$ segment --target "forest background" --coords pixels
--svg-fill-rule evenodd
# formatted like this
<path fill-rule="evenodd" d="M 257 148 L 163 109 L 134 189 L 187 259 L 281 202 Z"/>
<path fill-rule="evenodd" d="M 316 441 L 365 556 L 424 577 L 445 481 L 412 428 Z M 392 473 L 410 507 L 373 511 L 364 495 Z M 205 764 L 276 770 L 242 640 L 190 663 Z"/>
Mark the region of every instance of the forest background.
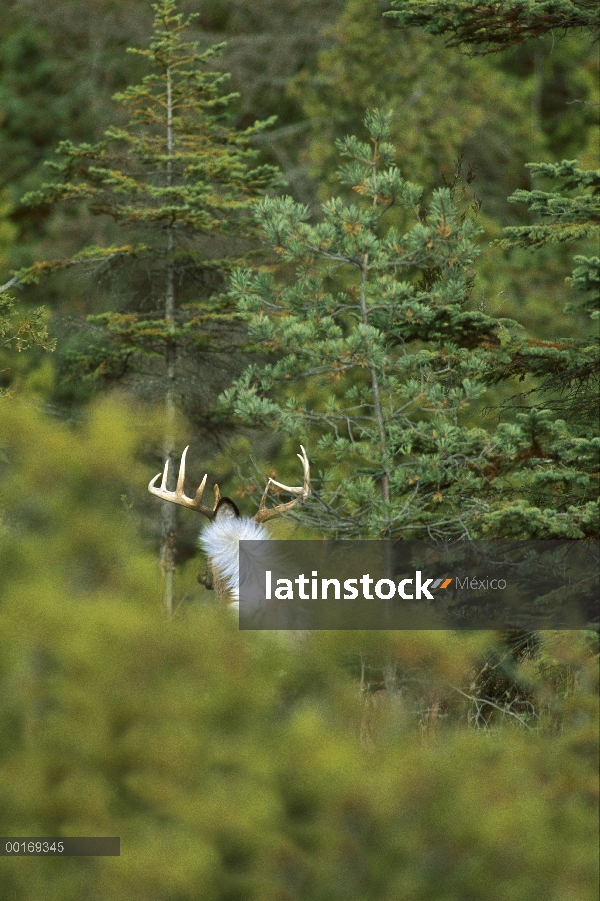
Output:
<path fill-rule="evenodd" d="M 58 142 L 94 145 L 108 128 L 127 128 L 127 106 L 110 99 L 147 75 L 148 59 L 125 50 L 149 47 L 154 12 L 147 2 L 3 2 L 0 71 L 0 282 L 10 290 L 0 312 L 0 474 L 0 832 L 5 835 L 121 835 L 119 860 L 2 860 L 3 897 L 226 898 L 489 899 L 566 899 L 595 898 L 597 779 L 597 648 L 594 633 L 320 633 L 295 647 L 268 635 L 239 634 L 198 583 L 197 525 L 192 516 L 165 525 L 145 487 L 167 453 L 190 442 L 190 484 L 206 470 L 249 514 L 268 473 L 295 485 L 295 445 L 306 433 L 321 507 L 310 506 L 303 523 L 282 525 L 282 537 L 316 536 L 360 518 L 383 536 L 391 515 L 372 498 L 386 468 L 367 448 L 358 466 L 339 464 L 344 451 L 309 421 L 323 401 L 323 387 L 306 381 L 294 397 L 298 435 L 289 426 L 287 379 L 301 380 L 307 368 L 285 356 L 289 334 L 267 334 L 282 380 L 244 383 L 219 404 L 218 398 L 253 362 L 261 371 L 271 360 L 235 309 L 254 315 L 266 297 L 307 323 L 284 289 L 308 265 L 314 298 L 353 285 L 305 256 L 316 235 L 303 232 L 293 208 L 265 207 L 259 232 L 241 207 L 229 210 L 238 232 L 198 238 L 202 273 L 186 282 L 182 305 L 205 332 L 177 352 L 181 384 L 167 429 L 168 356 L 160 347 L 169 326 L 133 338 L 131 297 L 143 297 L 158 265 L 132 253 L 133 270 L 112 269 L 110 248 L 124 243 L 118 216 L 96 215 L 88 198 L 66 204 L 43 189 Z M 460 387 L 485 441 L 459 416 L 455 441 L 472 441 L 490 469 L 476 477 L 492 482 L 486 536 L 598 538 L 592 507 L 597 498 L 597 439 L 593 437 L 596 383 L 586 368 L 597 352 L 588 290 L 579 304 L 571 272 L 593 289 L 593 269 L 573 260 L 594 258 L 597 209 L 558 202 L 547 219 L 563 235 L 557 244 L 538 240 L 539 198 L 523 192 L 567 182 L 566 198 L 597 193 L 600 179 L 525 167 L 577 159 L 581 171 L 598 169 L 598 54 L 587 27 L 554 30 L 488 55 L 466 55 L 420 27 L 381 16 L 390 6 L 370 0 L 325 3 L 249 2 L 180 3 L 183 14 L 200 13 L 184 34 L 202 50 L 228 42 L 207 69 L 231 73 L 230 126 L 244 132 L 258 120 L 278 119 L 247 137 L 260 165 L 279 167 L 287 185 L 271 188 L 267 169 L 251 190 L 290 194 L 310 223 L 321 221 L 321 204 L 338 195 L 349 205 L 354 181 L 339 185 L 340 140 L 352 134 L 369 143 L 364 114 L 375 108 L 391 112 L 389 137 L 401 177 L 424 188 L 420 218 L 444 229 L 434 192 L 445 187 L 457 209 L 452 225 L 467 247 L 457 275 L 457 245 L 443 249 L 412 277 L 421 294 L 395 298 L 411 312 L 460 283 L 465 304 L 449 318 L 459 355 L 467 349 L 487 392 Z M 431 426 L 443 403 L 433 391 L 416 447 L 421 485 L 444 472 L 445 488 L 428 490 L 425 514 L 410 518 L 411 528 L 458 519 L 454 511 L 482 490 L 439 463 L 440 446 Z M 275 287 L 228 280 L 231 269 L 244 259 L 274 266 Z M 508 378 L 494 379 L 502 362 L 499 319 L 520 323 Z M 164 573 L 177 563 L 171 623 L 161 617 Z M 422 349 L 441 346 L 430 320 L 411 339 Z M 177 530 L 177 557 L 165 560 L 164 528 Z M 330 336 L 309 332 L 326 362 Z M 325 381 L 340 400 L 339 373 L 329 367 Z M 331 517 L 325 515 L 346 482 L 352 488 Z M 410 235 L 410 221 L 403 212 L 391 224 Z M 353 227 L 344 211 L 330 228 Z M 273 426 L 288 410 L 284 437 Z M 553 478 L 538 475 L 551 459 Z"/>

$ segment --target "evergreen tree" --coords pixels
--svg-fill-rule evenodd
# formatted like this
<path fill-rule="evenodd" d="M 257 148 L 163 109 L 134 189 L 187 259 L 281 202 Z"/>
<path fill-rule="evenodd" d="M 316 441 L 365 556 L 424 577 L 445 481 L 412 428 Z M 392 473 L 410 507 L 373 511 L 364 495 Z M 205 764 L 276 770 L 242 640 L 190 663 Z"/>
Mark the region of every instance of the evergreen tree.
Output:
<path fill-rule="evenodd" d="M 215 385 L 223 387 L 231 372 L 231 350 L 243 341 L 243 333 L 221 295 L 226 272 L 244 249 L 239 240 L 252 234 L 250 208 L 258 193 L 274 181 L 273 167 L 250 165 L 256 154 L 249 146 L 249 139 L 268 124 L 263 121 L 241 132 L 232 127 L 228 108 L 236 95 L 222 93 L 226 75 L 206 70 L 207 64 L 221 52 L 221 44 L 199 53 L 197 43 L 182 40 L 190 20 L 177 13 L 175 0 L 163 0 L 155 5 L 154 34 L 147 50 L 131 50 L 148 60 L 153 71 L 139 83 L 114 96 L 129 112 L 128 126 L 108 128 L 101 143 L 76 145 L 66 140 L 58 147 L 59 160 L 51 163 L 56 179 L 25 199 L 31 204 L 83 203 L 93 215 L 107 216 L 128 232 L 130 243 L 88 247 L 69 258 L 35 264 L 18 274 L 22 283 L 37 280 L 40 275 L 77 267 L 90 270 L 105 292 L 112 280 L 113 310 L 89 319 L 89 328 L 70 344 L 64 367 L 71 379 L 96 378 L 111 382 L 127 379 L 147 398 L 165 398 L 165 458 L 172 460 L 176 409 L 180 407 L 206 426 L 210 424 L 210 407 Z M 165 600 L 168 611 L 172 606 L 172 579 L 174 570 L 176 507 L 163 504 L 161 564 L 165 573 Z"/>
<path fill-rule="evenodd" d="M 390 119 L 377 113 L 366 118 L 372 147 L 349 138 L 339 147 L 352 161 L 339 175 L 363 201 L 346 204 L 336 197 L 324 205 L 322 222 L 310 225 L 307 210 L 288 199 L 263 201 L 258 214 L 270 242 L 285 262 L 297 264 L 293 283 L 265 272 L 240 272 L 232 282 L 240 307 L 248 313 L 254 334 L 282 356 L 263 370 L 255 366 L 223 397 L 250 424 L 266 423 L 310 442 L 313 460 L 320 454 L 323 470 L 318 502 L 307 518 L 315 528 L 343 537 L 437 537 L 580 538 L 597 536 L 597 481 L 599 440 L 580 416 L 571 425 L 545 409 L 526 407 L 495 427 L 481 415 L 490 383 L 515 393 L 519 361 L 549 356 L 542 342 L 523 339 L 517 322 L 494 318 L 473 307 L 471 296 L 477 229 L 468 211 L 456 209 L 451 188 L 434 192 L 428 213 L 421 208 L 421 190 L 402 179 L 393 164 L 393 147 L 385 141 Z M 573 383 L 576 354 L 582 379 L 596 353 L 593 342 L 574 341 L 549 351 L 563 356 L 564 377 Z M 398 207 L 414 216 L 414 225 L 401 234 L 391 219 Z"/>
<path fill-rule="evenodd" d="M 316 65 L 306 67 L 293 81 L 290 90 L 305 112 L 310 129 L 304 155 L 317 186 L 320 200 L 338 193 L 336 138 L 359 132 L 365 110 L 376 106 L 392 111 L 390 139 L 396 147 L 402 175 L 430 190 L 452 177 L 455 159 L 462 158 L 464 171 L 473 173 L 472 189 L 481 200 L 480 222 L 490 240 L 499 237 L 501 226 L 522 224 L 524 208 L 506 201 L 515 188 L 532 188 L 531 174 L 526 169 L 527 161 L 580 157 L 581 166 L 592 165 L 599 141 L 597 108 L 599 81 L 597 50 L 579 29 L 553 41 L 551 36 L 521 45 L 514 53 L 469 57 L 443 45 L 444 39 L 415 28 L 397 29 L 389 19 L 383 18 L 380 0 L 346 0 L 343 12 L 329 32 L 329 46 L 319 55 Z M 571 269 L 567 247 L 558 245 L 540 250 L 538 266 L 532 267 L 529 252 L 503 253 L 499 248 L 478 258 L 474 297 L 483 310 L 519 320 L 537 339 L 554 340 L 556 333 L 579 338 L 582 322 L 562 312 L 572 293 L 565 280 Z M 312 195 L 306 193 L 295 197 L 309 203 Z"/>
<path fill-rule="evenodd" d="M 564 311 L 580 320 L 583 337 L 574 339 L 557 336 L 553 341 L 534 339 L 526 335 L 509 342 L 482 379 L 491 385 L 515 378 L 525 385 L 504 401 L 504 412 L 519 410 L 509 423 L 502 423 L 495 432 L 496 449 L 488 457 L 495 497 L 483 523 L 484 533 L 506 537 L 597 538 L 600 534 L 600 508 L 598 494 L 598 477 L 600 466 L 600 340 L 597 329 L 600 312 L 600 257 L 593 255 L 576 254 L 570 283 L 572 298 Z M 536 248 L 550 244 L 570 243 L 593 237 L 598 238 L 600 222 L 600 170 L 581 170 L 574 160 L 555 164 L 530 164 L 533 174 L 552 180 L 553 191 L 516 191 L 511 200 L 526 204 L 542 220 L 529 225 L 505 229 L 504 247 Z"/>
<path fill-rule="evenodd" d="M 493 384 L 514 376 L 526 382 L 526 389 L 513 396 L 506 406 L 521 409 L 512 422 L 501 425 L 496 434 L 497 449 L 490 459 L 490 468 L 497 497 L 483 524 L 484 531 L 507 536 L 588 538 L 600 535 L 600 519 L 597 487 L 600 445 L 598 430 L 600 374 L 600 344 L 597 325 L 600 312 L 600 258 L 596 255 L 600 226 L 600 169 L 580 167 L 577 161 L 565 160 L 559 163 L 529 164 L 534 177 L 549 180 L 550 190 L 517 190 L 510 200 L 528 205 L 537 222 L 506 229 L 502 246 L 535 249 L 573 245 L 584 251 L 575 256 L 570 284 L 572 297 L 564 310 L 580 322 L 582 337 L 570 339 L 555 335 L 551 342 L 525 336 L 510 343 L 484 378 Z M 387 14 L 405 28 L 420 25 L 431 33 L 447 35 L 449 43 L 482 53 L 499 50 L 555 30 L 585 29 L 590 37 L 597 37 L 600 21 L 597 5 L 586 1 L 554 0 L 539 2 L 505 1 L 486 7 L 454 2 L 416 3 L 411 0 L 394 0 L 395 11 Z"/>
<path fill-rule="evenodd" d="M 506 248 L 521 247 L 535 249 L 551 244 L 576 244 L 584 240 L 592 251 L 591 255 L 578 254 L 574 258 L 574 267 L 570 278 L 571 300 L 564 311 L 585 323 L 586 338 L 548 342 L 522 342 L 518 350 L 511 355 L 512 372 L 520 377 L 534 376 L 540 380 L 535 393 L 542 392 L 552 407 L 573 422 L 597 423 L 600 399 L 600 359 L 598 335 L 598 321 L 600 317 L 600 258 L 592 252 L 598 245 L 600 234 L 600 170 L 582 170 L 574 160 L 551 164 L 528 164 L 533 174 L 550 182 L 552 190 L 516 191 L 509 200 L 526 205 L 540 219 L 529 225 L 507 228 L 501 246 Z"/>
<path fill-rule="evenodd" d="M 340 179 L 361 198 L 348 205 L 336 196 L 324 205 L 321 222 L 311 225 L 308 210 L 288 198 L 262 201 L 257 215 L 278 255 L 297 267 L 291 283 L 266 272 L 238 272 L 233 281 L 234 296 L 249 315 L 253 334 L 282 357 L 264 368 L 253 367 L 224 397 L 248 423 L 268 423 L 285 433 L 309 437 L 313 459 L 320 455 L 326 466 L 319 492 L 320 509 L 313 508 L 313 524 L 326 532 L 349 537 L 397 537 L 458 536 L 469 534 L 484 504 L 481 494 L 485 452 L 490 440 L 485 431 L 463 424 L 462 413 L 486 390 L 476 379 L 491 348 L 499 347 L 506 330 L 502 323 L 469 306 L 478 230 L 468 212 L 458 210 L 449 187 L 434 192 L 428 212 L 421 209 L 421 189 L 403 179 L 394 163 L 395 149 L 387 140 L 391 117 L 376 112 L 366 117 L 370 146 L 350 137 L 338 146 L 350 163 L 340 171 Z M 413 218 L 403 234 L 394 223 L 393 216 Z"/>

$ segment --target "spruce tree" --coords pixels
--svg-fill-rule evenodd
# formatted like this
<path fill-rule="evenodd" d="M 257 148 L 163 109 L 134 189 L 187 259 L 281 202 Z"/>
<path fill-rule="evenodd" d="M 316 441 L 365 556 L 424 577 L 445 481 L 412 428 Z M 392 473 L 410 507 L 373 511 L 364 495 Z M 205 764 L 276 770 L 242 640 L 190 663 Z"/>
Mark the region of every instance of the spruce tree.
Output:
<path fill-rule="evenodd" d="M 430 33 L 447 36 L 449 45 L 466 47 L 476 54 L 504 50 L 532 38 L 536 38 L 555 31 L 560 32 L 575 28 L 585 29 L 596 35 L 600 30 L 600 14 L 595 0 L 500 0 L 487 4 L 462 2 L 451 0 L 392 0 L 393 10 L 384 14 L 406 28 L 421 27 Z"/>
<path fill-rule="evenodd" d="M 155 6 L 154 31 L 148 49 L 130 49 L 146 59 L 152 70 L 141 82 L 114 96 L 130 113 L 127 126 L 107 128 L 103 140 L 93 145 L 62 141 L 52 164 L 55 180 L 27 198 L 30 204 L 82 203 L 93 215 L 109 217 L 128 234 L 128 243 L 87 247 L 70 258 L 38 263 L 18 275 L 22 282 L 37 280 L 41 274 L 82 267 L 111 289 L 111 310 L 88 320 L 89 328 L 71 344 L 64 366 L 71 379 L 94 378 L 111 383 L 125 379 L 136 384 L 144 397 L 164 397 L 165 412 L 164 458 L 172 461 L 176 408 L 182 408 L 198 421 L 210 424 L 211 385 L 225 385 L 231 369 L 231 352 L 244 338 L 233 313 L 221 296 L 226 274 L 245 247 L 238 239 L 251 237 L 252 227 L 250 208 L 259 193 L 272 183 L 276 172 L 269 166 L 252 167 L 255 154 L 248 140 L 267 125 L 266 121 L 240 132 L 232 126 L 229 108 L 236 95 L 223 92 L 228 75 L 206 69 L 208 64 L 222 52 L 221 44 L 200 53 L 197 42 L 185 42 L 183 34 L 190 21 L 177 12 L 175 0 L 161 0 Z M 175 546 L 176 506 L 163 504 L 161 565 L 165 574 L 165 605 L 171 612 Z"/>
<path fill-rule="evenodd" d="M 495 435 L 496 447 L 488 467 L 494 498 L 481 524 L 485 534 L 524 538 L 537 537 L 591 538 L 600 536 L 598 489 L 600 442 L 598 434 L 600 373 L 600 345 L 598 326 L 600 311 L 600 259 L 597 252 L 600 233 L 600 169 L 584 169 L 575 159 L 553 163 L 533 163 L 528 166 L 540 186 L 532 190 L 517 190 L 509 200 L 528 206 L 532 217 L 527 224 L 507 228 L 500 245 L 535 250 L 564 244 L 576 248 L 570 282 L 571 295 L 564 311 L 576 318 L 583 336 L 576 339 L 556 335 L 544 341 L 526 334 L 514 337 L 483 378 L 493 385 L 516 378 L 525 384 L 512 392 L 503 412 L 510 420 L 501 424 Z M 446 0 L 441 3 L 416 3 L 411 0 L 394 0 L 395 11 L 386 14 L 402 27 L 420 26 L 430 33 L 445 35 L 450 44 L 478 54 L 501 50 L 543 34 L 578 29 L 596 40 L 600 26 L 597 4 L 581 0 L 504 0 L 486 7 Z"/>
<path fill-rule="evenodd" d="M 489 471 L 492 481 L 493 499 L 483 522 L 484 535 L 526 538 L 598 538 L 600 534 L 600 511 L 598 493 L 598 477 L 600 466 L 600 340 L 598 332 L 600 309 L 600 258 L 595 254 L 600 222 L 600 170 L 582 170 L 574 160 L 553 164 L 530 164 L 534 176 L 547 178 L 553 190 L 518 191 L 509 199 L 528 205 L 538 220 L 529 225 L 505 229 L 504 247 L 538 248 L 549 244 L 572 243 L 595 238 L 589 245 L 592 254 L 576 254 L 570 284 L 572 296 L 564 311 L 580 320 L 583 337 L 569 338 L 558 336 L 552 341 L 515 334 L 482 378 L 489 384 L 509 383 L 513 389 L 502 410 L 509 421 L 501 423 L 495 433 L 495 449 L 489 456 Z"/>
<path fill-rule="evenodd" d="M 541 382 L 535 391 L 545 394 L 549 403 L 571 421 L 597 423 L 600 397 L 600 358 L 598 342 L 598 321 L 600 317 L 600 258 L 596 253 L 600 228 L 600 170 L 583 170 L 575 160 L 558 163 L 528 164 L 536 180 L 545 179 L 552 190 L 517 190 L 509 199 L 515 203 L 526 204 L 535 218 L 532 224 L 507 228 L 501 244 L 506 248 L 521 247 L 535 249 L 551 244 L 576 244 L 585 241 L 592 253 L 574 255 L 572 275 L 568 280 L 572 293 L 565 311 L 587 325 L 587 336 L 576 340 L 564 340 L 553 342 L 522 342 L 517 353 L 513 353 L 511 361 L 512 371 L 520 376 L 535 375 Z"/>

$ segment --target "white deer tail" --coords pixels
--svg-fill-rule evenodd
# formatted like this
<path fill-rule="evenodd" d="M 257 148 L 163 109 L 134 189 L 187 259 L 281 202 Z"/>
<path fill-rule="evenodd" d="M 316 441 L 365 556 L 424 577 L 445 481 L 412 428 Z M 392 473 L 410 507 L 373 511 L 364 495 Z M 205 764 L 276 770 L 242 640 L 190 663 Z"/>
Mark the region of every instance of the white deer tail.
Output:
<path fill-rule="evenodd" d="M 239 600 L 239 541 L 263 541 L 269 539 L 269 533 L 263 525 L 246 518 L 231 518 L 215 519 L 203 531 L 200 536 L 200 542 L 203 549 L 226 583 L 234 600 Z M 256 553 L 260 553 L 259 546 Z"/>

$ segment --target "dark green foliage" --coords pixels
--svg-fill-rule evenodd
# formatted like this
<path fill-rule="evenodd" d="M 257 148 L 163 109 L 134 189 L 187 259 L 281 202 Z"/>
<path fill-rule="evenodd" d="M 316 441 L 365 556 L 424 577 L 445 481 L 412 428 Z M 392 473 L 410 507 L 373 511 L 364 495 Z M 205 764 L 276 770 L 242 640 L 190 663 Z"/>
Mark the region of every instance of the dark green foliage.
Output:
<path fill-rule="evenodd" d="M 36 346 L 47 349 L 53 349 L 54 343 L 48 335 L 43 308 L 27 311 L 19 308 L 14 298 L 9 292 L 18 280 L 13 277 L 0 287 L 0 396 L 13 380 L 12 364 L 14 363 L 14 351 L 18 353 Z M 0 270 L 5 266 L 16 229 L 9 219 L 10 204 L 6 202 L 6 196 L 3 191 L 0 195 Z"/>
<path fill-rule="evenodd" d="M 44 4 L 2 0 L 3 43 L 0 52 L 0 187 L 6 183 L 15 207 L 13 216 L 20 229 L 20 242 L 11 259 L 13 266 L 22 266 L 38 257 L 66 255 L 71 235 L 68 222 L 48 208 L 29 209 L 20 205 L 20 198 L 45 180 L 42 164 L 61 140 L 94 142 L 109 124 L 125 124 L 125 111 L 115 111 L 111 98 L 114 92 L 139 81 L 146 72 L 142 60 L 124 52 L 126 46 L 145 46 L 152 26 L 152 9 L 149 0 L 131 0 L 125 5 L 109 0 L 98 0 L 92 5 L 86 0 L 45 0 Z M 297 104 L 286 94 L 288 80 L 300 69 L 311 64 L 316 51 L 327 42 L 322 28 L 334 18 L 342 0 L 302 0 L 252 0 L 244 5 L 228 0 L 207 0 L 199 6 L 195 0 L 181 0 L 179 7 L 184 14 L 199 13 L 188 32 L 202 50 L 217 42 L 228 41 L 215 68 L 232 73 L 232 89 L 242 94 L 230 107 L 236 123 L 241 129 L 277 113 L 278 127 L 260 135 L 261 146 L 293 178 L 298 172 L 297 147 L 306 130 Z"/>
<path fill-rule="evenodd" d="M 552 192 L 517 190 L 510 199 L 513 203 L 527 204 L 532 212 L 541 217 L 542 221 L 533 225 L 507 228 L 505 232 L 506 238 L 502 243 L 507 247 L 520 246 L 538 248 L 548 242 L 572 243 L 597 236 L 600 229 L 600 170 L 582 170 L 575 161 L 563 161 L 559 163 L 542 164 L 538 163 L 527 164 L 533 176 L 560 182 Z"/>
<path fill-rule="evenodd" d="M 0 138 L 0 181 L 12 190 L 14 203 L 21 199 L 14 189 L 18 186 L 21 190 L 34 184 L 44 158 L 61 138 L 78 136 L 80 140 L 93 125 L 93 117 L 99 113 L 98 88 L 93 79 L 94 64 L 85 71 L 73 73 L 74 59 L 81 50 L 81 34 L 77 42 L 55 13 L 54 25 L 62 40 L 63 59 L 57 58 L 57 45 L 42 15 L 32 22 L 30 8 L 27 20 L 18 5 L 4 0 L 2 14 L 5 35 L 0 52 L 0 107 L 2 119 L 2 132 Z M 113 78 L 120 76 L 118 60 L 113 56 Z M 27 214 L 21 208 L 18 219 Z M 101 33 L 98 40 L 107 40 Z"/>
<path fill-rule="evenodd" d="M 126 230 L 127 243 L 88 246 L 69 257 L 37 263 L 16 273 L 21 284 L 36 283 L 42 275 L 79 271 L 96 283 L 104 312 L 88 319 L 87 325 L 62 344 L 63 362 L 59 375 L 73 384 L 92 380 L 125 384 L 145 401 L 164 400 L 164 457 L 173 460 L 176 411 L 182 408 L 203 432 L 217 435 L 212 410 L 218 391 L 229 383 L 235 371 L 231 354 L 243 346 L 245 336 L 234 312 L 221 296 L 227 271 L 251 248 L 252 224 L 250 209 L 258 195 L 274 183 L 276 172 L 270 165 L 254 166 L 257 154 L 248 141 L 270 123 L 258 122 L 241 132 L 233 126 L 229 107 L 236 95 L 223 92 L 228 76 L 207 67 L 221 53 L 221 44 L 200 52 L 198 43 L 182 39 L 191 21 L 178 12 L 175 0 L 164 0 L 154 5 L 153 35 L 147 50 L 129 49 L 149 63 L 152 72 L 114 97 L 126 109 L 129 117 L 125 126 L 107 128 L 103 141 L 97 144 L 62 142 L 57 151 L 59 160 L 50 163 L 56 179 L 24 198 L 31 206 L 48 207 L 67 203 L 114 222 L 117 231 Z M 172 610 L 175 560 L 176 507 L 165 503 L 161 509 L 161 562 L 169 578 L 165 586 L 165 605 Z M 111 298 L 106 312 L 106 294 Z"/>
<path fill-rule="evenodd" d="M 418 29 L 398 29 L 381 17 L 382 7 L 376 0 L 349 0 L 330 33 L 330 46 L 320 54 L 316 66 L 307 68 L 293 81 L 292 92 L 312 124 L 306 154 L 322 200 L 338 193 L 347 198 L 337 182 L 336 138 L 359 133 L 365 109 L 376 106 L 392 112 L 390 138 L 397 149 L 398 166 L 403 177 L 426 187 L 426 192 L 453 180 L 456 157 L 461 157 L 463 175 L 471 181 L 468 191 L 482 203 L 478 220 L 488 238 L 497 239 L 501 225 L 519 226 L 528 219 L 522 205 L 506 201 L 515 188 L 531 189 L 531 178 L 525 164 L 532 159 L 548 160 L 557 154 L 580 156 L 582 166 L 593 165 L 597 146 L 598 55 L 584 35 L 572 33 L 556 41 L 551 38 L 522 45 L 517 52 L 470 58 L 445 46 L 443 40 Z M 509 254 L 498 249 L 481 255 L 475 263 L 476 278 L 472 298 L 473 305 L 485 313 L 517 319 L 536 340 L 556 341 L 556 336 L 587 339 L 587 322 L 562 312 L 573 296 L 566 279 L 571 270 L 567 246 L 542 249 L 533 266 L 529 252 L 523 250 Z M 497 388 L 497 403 L 506 398 L 512 389 Z M 311 205 L 311 195 L 300 195 Z"/>
<path fill-rule="evenodd" d="M 488 451 L 486 497 L 488 507 L 479 520 L 482 537 L 568 539 L 598 538 L 600 534 L 600 514 L 598 496 L 598 474 L 600 467 L 600 439 L 593 428 L 570 426 L 563 420 L 557 420 L 555 411 L 534 409 L 519 414 L 514 422 L 500 424 L 494 433 L 493 444 Z"/>
<path fill-rule="evenodd" d="M 70 430 L 29 404 L 7 398 L 0 414 L 0 834 L 121 835 L 120 859 L 1 860 L 1 895 L 9 901 L 150 901 L 595 901 L 597 894 L 597 638 L 589 634 L 319 633 L 291 639 L 240 632 L 226 614 L 208 606 L 180 605 L 168 626 L 158 614 L 158 573 L 146 529 L 155 508 L 145 486 L 157 468 L 148 455 L 164 425 L 106 399 Z M 547 331 L 524 329 L 497 318 L 498 287 L 484 306 L 474 276 L 478 230 L 456 183 L 430 196 L 404 180 L 423 170 L 434 184 L 439 151 L 414 140 L 422 124 L 443 149 L 458 146 L 450 126 L 462 83 L 447 51 L 429 60 L 417 33 L 406 39 L 412 79 L 404 85 L 406 59 L 382 59 L 372 26 L 362 41 L 357 16 L 341 73 L 354 53 L 367 100 L 352 82 L 326 92 L 335 134 L 350 109 L 389 102 L 382 86 L 388 78 L 405 105 L 414 89 L 453 85 L 447 129 L 428 113 L 427 96 L 408 109 L 401 175 L 393 168 L 392 149 L 348 140 L 343 199 L 334 199 L 319 216 L 288 201 L 265 202 L 259 213 L 282 266 L 237 277 L 235 295 L 243 295 L 273 365 L 254 372 L 237 398 L 251 421 L 309 438 L 317 496 L 312 524 L 344 534 L 431 534 L 579 538 L 597 535 L 598 445 L 592 408 L 598 347 L 592 330 L 599 270 L 594 248 L 577 245 L 571 283 L 563 288 L 571 237 L 590 230 L 594 189 L 582 163 L 534 170 L 535 192 L 519 194 L 503 262 L 510 314 L 529 326 L 532 306 L 544 307 Z M 246 336 L 233 325 L 234 298 L 221 296 L 229 270 L 248 246 L 229 232 L 252 234 L 247 149 L 217 103 L 174 134 L 174 154 L 166 153 L 159 81 L 129 89 L 104 141 L 92 146 L 89 122 L 106 122 L 106 108 L 89 85 L 138 83 L 121 59 L 120 44 L 143 43 L 147 11 L 139 3 L 9 3 L 11 13 L 32 21 L 32 56 L 20 34 L 0 63 L 0 106 L 6 127 L 0 153 L 12 176 L 37 182 L 33 166 L 57 137 L 69 138 L 54 187 L 68 186 L 50 241 L 70 239 L 40 257 L 56 257 L 53 301 L 96 315 L 62 345 L 74 376 L 93 374 L 112 383 L 133 378 L 154 397 L 166 386 L 165 344 L 175 348 L 177 402 L 203 392 L 203 411 L 211 405 L 206 362 L 232 375 L 232 351 Z M 287 0 L 276 7 L 276 41 L 263 29 L 274 0 L 209 0 L 202 7 L 202 27 L 236 32 L 232 58 L 253 87 L 237 111 L 246 126 L 284 95 L 286 78 L 325 41 L 316 23 L 339 5 Z M 498 197 L 501 177 L 527 192 L 510 159 L 543 157 L 520 124 L 532 111 L 559 156 L 574 157 L 592 147 L 572 99 L 590 97 L 574 87 L 563 41 L 552 58 L 557 84 L 567 86 L 548 130 L 544 119 L 551 92 L 507 91 L 488 112 L 506 79 L 480 83 L 465 85 L 480 140 L 497 139 L 483 183 Z M 195 581 L 196 566 L 182 568 L 183 598 L 208 600 Z M 284 130 L 269 145 L 287 166 L 293 158 Z M 6 300 L 0 308 L 0 335 L 28 338 L 4 322 L 12 313 Z M 565 339 L 560 315 L 567 291 L 574 328 Z M 199 145 L 205 120 L 215 141 L 214 157 Z M 387 406 L 381 443 L 374 387 Z M 0 256 L 16 237 L 0 223 Z M 281 111 L 292 119 L 300 102 L 297 89 Z M 173 277 L 173 318 L 164 316 L 170 273 Z M 503 110 L 515 113 L 509 142 L 501 124 Z M 135 109 L 158 115 L 158 126 L 132 118 Z M 30 222 L 40 222 L 61 204 L 38 207 Z M 73 35 L 89 29 L 78 60 Z M 89 70 L 72 91 L 81 56 Z M 215 74 L 213 98 L 228 96 Z M 21 99 L 29 96 L 37 111 L 31 118 Z M 79 215 L 90 202 L 98 216 Z"/>
<path fill-rule="evenodd" d="M 583 321 L 584 338 L 547 341 L 525 338 L 512 342 L 483 378 L 494 385 L 509 377 L 516 377 L 528 386 L 505 405 L 526 408 L 532 403 L 543 404 L 547 409 L 521 412 L 514 423 L 500 425 L 495 436 L 497 452 L 489 461 L 499 493 L 506 498 L 496 511 L 484 518 L 484 530 L 507 537 L 597 537 L 600 529 L 598 502 L 600 391 L 600 350 L 598 334 L 600 259 L 596 256 L 577 255 L 571 281 L 573 299 L 565 311 Z M 560 182 L 552 191 L 517 191 L 511 200 L 528 204 L 542 222 L 505 230 L 504 247 L 538 247 L 551 243 L 568 243 L 600 234 L 599 172 L 580 170 L 574 161 L 557 164 L 531 164 L 533 174 Z"/>
<path fill-rule="evenodd" d="M 575 28 L 586 28 L 596 35 L 600 30 L 600 17 L 597 4 L 592 0 L 496 0 L 492 3 L 478 4 L 459 2 L 455 0 L 436 0 L 430 3 L 419 0 L 392 0 L 393 11 L 384 14 L 404 27 L 420 27 L 433 34 L 448 36 L 450 46 L 467 46 L 480 52 L 501 51 L 527 40 L 555 31 L 559 32 Z"/>

